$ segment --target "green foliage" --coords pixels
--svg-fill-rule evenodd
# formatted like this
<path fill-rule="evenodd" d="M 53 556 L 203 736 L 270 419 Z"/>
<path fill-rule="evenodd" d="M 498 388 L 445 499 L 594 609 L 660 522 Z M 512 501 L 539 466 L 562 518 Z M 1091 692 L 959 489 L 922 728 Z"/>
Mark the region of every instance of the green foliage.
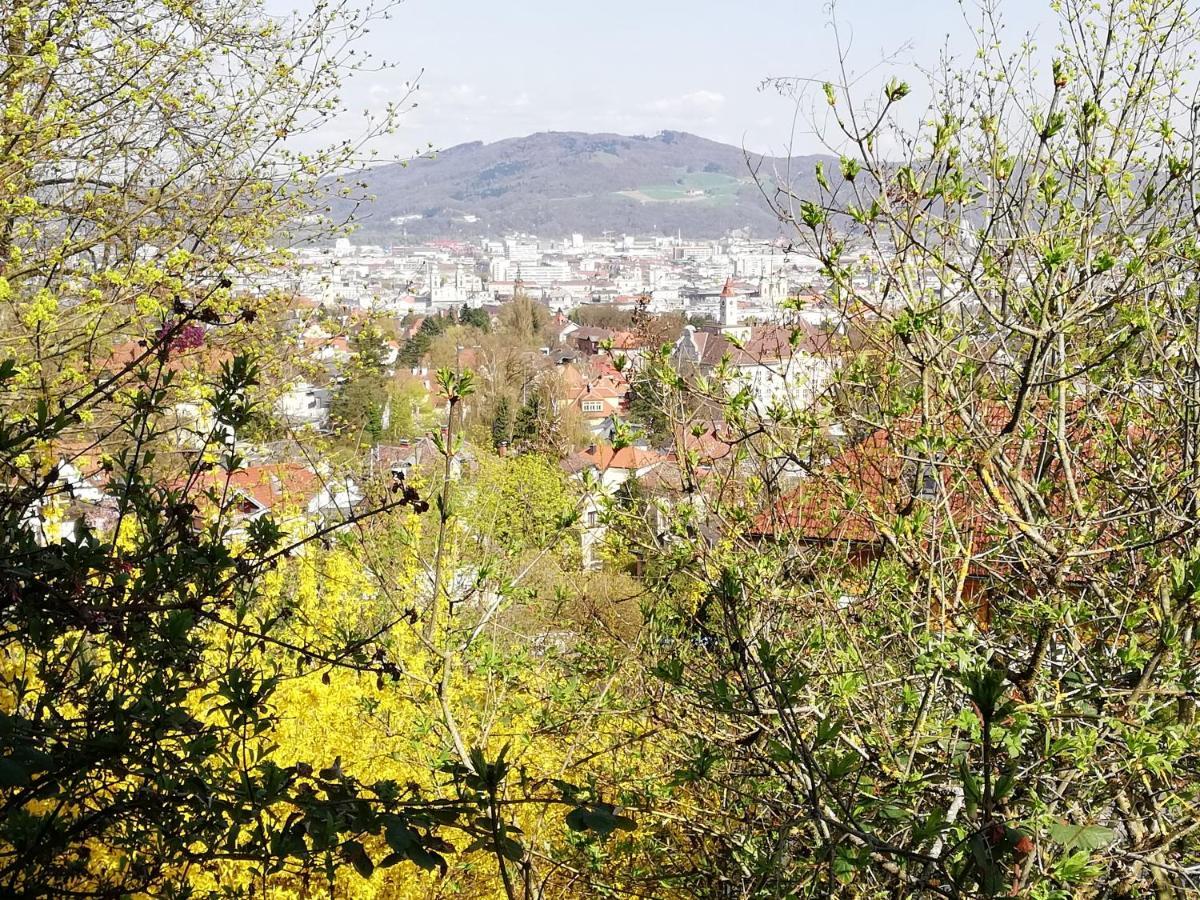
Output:
<path fill-rule="evenodd" d="M 417 367 L 432 345 L 433 339 L 449 327 L 450 321 L 441 316 L 430 315 L 425 317 L 417 331 L 412 337 L 403 344 L 398 356 L 398 364 L 410 369 Z"/>
<path fill-rule="evenodd" d="M 507 397 L 501 396 L 497 402 L 491 427 L 492 448 L 498 448 L 502 445 L 506 445 L 511 441 L 512 433 L 512 425 L 510 421 L 509 402 Z"/>
<path fill-rule="evenodd" d="M 379 326 L 373 322 L 368 322 L 358 329 L 353 336 L 351 342 L 351 347 L 355 355 L 356 366 L 362 371 L 374 374 L 382 373 L 384 369 L 384 362 L 388 353 L 385 336 Z"/>
<path fill-rule="evenodd" d="M 573 524 L 576 502 L 565 475 L 556 461 L 535 453 L 527 453 L 516 457 L 481 456 L 471 486 L 472 498 L 463 514 L 470 529 L 481 545 L 481 559 L 487 559 L 498 553 L 503 558 L 518 557 L 525 552 L 558 544 L 559 555 L 568 560 L 575 546 L 566 531 Z"/>
<path fill-rule="evenodd" d="M 350 374 L 334 395 L 330 414 L 348 439 L 357 442 L 364 434 L 372 445 L 379 443 L 384 436 L 385 430 L 383 424 L 384 411 L 391 402 L 390 393 L 391 381 L 381 374 L 357 371 Z"/>
<path fill-rule="evenodd" d="M 500 324 L 504 332 L 523 346 L 546 346 L 553 342 L 550 332 L 550 316 L 546 306 L 520 293 L 511 301 L 503 306 L 500 311 Z"/>
<path fill-rule="evenodd" d="M 485 310 L 479 307 L 469 307 L 464 305 L 459 314 L 459 320 L 460 324 L 473 327 L 484 333 L 488 333 L 491 328 L 491 322 L 490 317 Z"/>
<path fill-rule="evenodd" d="M 839 148 L 838 183 L 819 170 L 819 199 L 780 191 L 776 209 L 803 251 L 821 262 L 827 295 L 849 337 L 830 354 L 835 373 L 816 390 L 759 406 L 746 386 L 720 382 L 733 372 L 687 373 L 653 360 L 635 406 L 647 402 L 677 421 L 719 420 L 740 456 L 659 491 L 674 502 L 667 540 L 652 541 L 625 486 L 605 509 L 610 541 L 638 558 L 648 626 L 639 660 L 655 678 L 647 694 L 675 743 L 674 783 L 688 808 L 705 810 L 702 825 L 680 816 L 661 853 L 687 855 L 696 876 L 683 887 L 690 896 L 1031 896 L 1186 896 L 1196 888 L 1197 839 L 1196 588 L 1197 373 L 1197 283 L 1191 179 L 1200 132 L 1173 112 L 1197 50 L 1191 6 L 1118 1 L 1053 7 L 1064 37 L 1042 73 L 988 24 L 970 67 L 950 65 L 927 85 L 934 104 L 918 121 L 893 115 L 915 86 L 883 76 L 860 99 L 858 83 L 826 84 L 825 143 Z M 1110 28 L 1129 15 L 1141 22 L 1136 37 Z M 702 512 L 676 498 L 698 493 Z"/>

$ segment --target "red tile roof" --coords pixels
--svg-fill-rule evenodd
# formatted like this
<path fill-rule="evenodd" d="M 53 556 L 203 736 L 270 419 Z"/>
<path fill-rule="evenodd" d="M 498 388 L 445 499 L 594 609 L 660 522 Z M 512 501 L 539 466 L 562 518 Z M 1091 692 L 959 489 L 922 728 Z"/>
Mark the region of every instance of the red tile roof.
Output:
<path fill-rule="evenodd" d="M 595 445 L 569 457 L 563 463 L 563 467 L 572 474 L 580 472 L 590 467 L 594 467 L 603 472 L 613 469 L 636 471 L 662 463 L 667 458 L 653 450 L 631 446 L 615 449 L 610 446 Z"/>
<path fill-rule="evenodd" d="M 222 365 L 232 359 L 234 355 L 232 351 L 219 347 L 214 347 L 207 345 L 172 351 L 169 355 L 166 365 L 167 370 L 174 372 L 199 370 L 209 374 L 219 372 Z M 111 374 L 121 372 L 145 355 L 145 358 L 138 365 L 156 366 L 158 358 L 154 352 L 147 355 L 147 347 L 136 341 L 128 341 L 114 346 L 109 356 L 100 366 Z"/>
<path fill-rule="evenodd" d="M 802 540 L 876 543 L 920 504 L 926 504 L 934 520 L 954 529 L 971 553 L 973 574 L 1008 571 L 1013 561 L 1012 547 L 1021 542 L 1034 539 L 1035 527 L 1017 518 L 1018 502 L 998 477 L 989 492 L 981 479 L 977 465 L 981 443 L 971 440 L 947 450 L 944 460 L 933 464 L 940 483 L 932 499 L 920 499 L 921 467 L 931 464 L 917 460 L 910 446 L 918 428 L 915 421 L 899 421 L 891 430 L 880 429 L 840 453 L 825 469 L 808 478 L 758 516 L 752 531 L 762 536 L 788 536 Z M 1013 441 L 1002 453 L 1017 478 L 1030 484 L 1056 484 L 1060 488 L 1037 498 L 1044 515 L 1035 532 L 1051 537 L 1074 532 L 1076 539 L 1084 534 L 1094 549 L 1115 548 L 1122 543 L 1127 511 L 1121 498 L 1110 493 L 1125 465 L 1120 447 L 1101 439 L 1100 421 L 1082 402 L 1070 414 L 1067 439 L 1076 456 L 1076 483 L 1082 492 L 1094 483 L 1107 496 L 1108 513 L 1096 512 L 1077 522 L 1062 486 L 1065 481 L 1056 451 L 1038 453 L 1035 446 L 1047 444 L 1044 438 L 1034 439 L 1034 450 Z M 998 437 L 1013 413 L 998 403 L 980 413 L 981 426 Z M 1121 426 L 1126 442 L 1153 442 L 1153 437 L 1139 427 Z M 944 427 L 952 437 L 959 428 L 951 418 Z"/>
<path fill-rule="evenodd" d="M 189 495 L 197 497 L 211 491 L 219 498 L 226 493 L 231 496 L 236 493 L 253 499 L 259 506 L 269 510 L 284 502 L 304 503 L 321 490 L 322 480 L 318 474 L 298 463 L 280 463 L 245 467 L 230 473 L 218 468 L 197 476 L 190 484 Z M 179 484 L 180 489 L 188 485 Z"/>

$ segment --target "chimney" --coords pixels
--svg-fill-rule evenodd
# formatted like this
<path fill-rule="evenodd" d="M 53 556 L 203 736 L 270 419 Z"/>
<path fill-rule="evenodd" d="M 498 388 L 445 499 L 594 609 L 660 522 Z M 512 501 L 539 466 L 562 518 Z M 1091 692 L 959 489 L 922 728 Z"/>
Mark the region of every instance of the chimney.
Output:
<path fill-rule="evenodd" d="M 588 446 L 587 451 L 588 455 L 595 455 L 597 451 L 597 446 L 594 442 Z"/>
<path fill-rule="evenodd" d="M 503 458 L 507 457 L 508 447 L 508 441 L 501 441 L 497 446 L 497 452 L 499 457 Z"/>

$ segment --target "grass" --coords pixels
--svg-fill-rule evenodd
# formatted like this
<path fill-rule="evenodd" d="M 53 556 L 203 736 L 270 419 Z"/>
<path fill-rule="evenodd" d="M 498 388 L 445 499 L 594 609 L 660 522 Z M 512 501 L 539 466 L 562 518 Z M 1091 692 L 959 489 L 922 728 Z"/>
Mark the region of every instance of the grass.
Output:
<path fill-rule="evenodd" d="M 721 173 L 681 171 L 678 178 L 674 183 L 643 186 L 635 190 L 620 192 L 625 196 L 629 196 L 642 201 L 665 202 L 707 202 L 723 204 L 732 202 L 743 185 L 743 180 Z M 704 194 L 690 194 L 689 191 L 702 191 Z"/>

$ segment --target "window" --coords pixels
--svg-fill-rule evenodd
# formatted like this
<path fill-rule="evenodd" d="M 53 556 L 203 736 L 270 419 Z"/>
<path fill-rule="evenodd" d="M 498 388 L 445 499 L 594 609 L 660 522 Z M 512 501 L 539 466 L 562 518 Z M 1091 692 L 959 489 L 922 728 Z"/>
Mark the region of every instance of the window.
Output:
<path fill-rule="evenodd" d="M 940 495 L 940 483 L 936 465 L 943 461 L 945 454 L 937 453 L 932 461 L 918 462 L 915 489 L 915 495 L 918 499 L 926 501 L 935 501 Z"/>
<path fill-rule="evenodd" d="M 587 515 L 587 521 L 588 527 L 595 527 L 598 523 L 598 513 L 594 510 L 590 510 Z"/>
<path fill-rule="evenodd" d="M 594 413 L 603 411 L 603 401 L 582 401 L 582 409 L 585 413 L 589 412 Z"/>

